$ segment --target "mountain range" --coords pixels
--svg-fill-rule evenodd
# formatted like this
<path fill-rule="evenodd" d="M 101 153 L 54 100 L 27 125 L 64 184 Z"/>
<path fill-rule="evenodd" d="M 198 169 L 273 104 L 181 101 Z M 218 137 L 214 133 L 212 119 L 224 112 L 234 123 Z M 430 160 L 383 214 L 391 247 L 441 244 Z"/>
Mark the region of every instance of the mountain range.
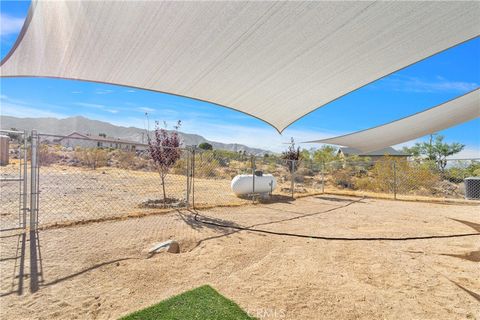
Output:
<path fill-rule="evenodd" d="M 92 136 L 98 136 L 100 133 L 105 134 L 109 137 L 116 138 L 138 142 L 146 142 L 146 133 L 145 129 L 130 127 L 117 126 L 110 123 L 86 118 L 82 116 L 75 116 L 62 119 L 52 118 L 20 118 L 8 116 L 0 116 L 0 129 L 9 130 L 13 128 L 17 130 L 36 130 L 40 133 L 59 135 L 68 135 L 73 132 L 77 132 L 83 134 L 88 134 Z M 216 149 L 232 151 L 244 151 L 248 154 L 260 155 L 273 152 L 266 150 L 249 147 L 245 145 L 211 141 L 199 135 L 179 132 L 184 145 L 198 145 L 203 142 L 208 142 Z"/>

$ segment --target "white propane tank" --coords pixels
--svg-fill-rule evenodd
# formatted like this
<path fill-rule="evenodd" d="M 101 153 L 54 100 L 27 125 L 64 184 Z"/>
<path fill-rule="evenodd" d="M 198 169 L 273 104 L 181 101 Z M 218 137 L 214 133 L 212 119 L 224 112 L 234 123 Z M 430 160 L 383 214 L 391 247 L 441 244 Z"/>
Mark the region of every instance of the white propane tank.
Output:
<path fill-rule="evenodd" d="M 238 196 L 245 195 L 253 193 L 268 193 L 272 191 L 276 188 L 276 180 L 274 176 L 270 174 L 264 174 L 261 176 L 255 176 L 255 183 L 253 184 L 253 174 L 243 174 L 235 176 L 232 180 L 231 185 L 232 192 Z"/>

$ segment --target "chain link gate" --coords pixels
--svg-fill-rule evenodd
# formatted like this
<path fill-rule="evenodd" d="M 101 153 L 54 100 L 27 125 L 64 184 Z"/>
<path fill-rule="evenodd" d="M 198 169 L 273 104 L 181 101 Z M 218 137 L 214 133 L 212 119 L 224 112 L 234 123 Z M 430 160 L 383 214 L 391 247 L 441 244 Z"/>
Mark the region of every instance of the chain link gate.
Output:
<path fill-rule="evenodd" d="M 0 130 L 1 137 L 2 161 L 0 168 L 0 188 L 1 197 L 0 212 L 1 216 L 0 225 L 0 233 L 2 241 L 2 262 L 13 262 L 1 268 L 13 268 L 10 288 L 1 287 L 2 292 L 22 294 L 24 290 L 25 271 L 28 264 L 30 268 L 28 275 L 30 282 L 30 291 L 34 292 L 38 290 L 39 283 L 42 278 L 41 257 L 37 225 L 38 219 L 38 151 L 36 147 L 38 142 L 38 136 L 34 130 L 29 135 L 27 131 Z"/>

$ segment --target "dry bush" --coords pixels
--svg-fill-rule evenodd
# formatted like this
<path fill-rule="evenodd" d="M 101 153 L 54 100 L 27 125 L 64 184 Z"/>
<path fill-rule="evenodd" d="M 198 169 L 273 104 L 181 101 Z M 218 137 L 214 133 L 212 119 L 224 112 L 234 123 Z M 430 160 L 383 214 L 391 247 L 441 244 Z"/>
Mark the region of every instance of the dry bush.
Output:
<path fill-rule="evenodd" d="M 38 160 L 41 166 L 48 166 L 57 162 L 61 159 L 61 156 L 57 153 L 55 152 L 54 148 L 47 145 L 40 145 L 39 148 L 38 156 Z"/>
<path fill-rule="evenodd" d="M 404 159 L 394 159 L 390 157 L 386 157 L 377 161 L 371 170 L 366 176 L 354 180 L 354 184 L 357 189 L 379 192 L 392 192 L 396 189 L 397 193 L 409 193 L 416 190 L 425 190 L 432 191 L 440 178 L 435 168 L 428 164 L 410 162 Z"/>
<path fill-rule="evenodd" d="M 136 167 L 136 157 L 135 152 L 126 151 L 120 150 L 115 150 L 113 153 L 115 154 L 118 162 L 118 167 L 124 169 L 135 169 Z"/>
<path fill-rule="evenodd" d="M 74 157 L 81 165 L 89 167 L 95 170 L 95 169 L 99 167 L 106 166 L 108 162 L 108 156 L 107 152 L 103 149 L 97 148 L 76 148 Z"/>
<path fill-rule="evenodd" d="M 182 158 L 178 160 L 177 161 L 173 167 L 172 169 L 172 173 L 178 175 L 186 175 L 187 171 L 187 160 L 183 158 Z"/>
<path fill-rule="evenodd" d="M 50 146 L 46 144 L 40 144 L 38 147 L 38 156 L 37 160 L 41 166 L 48 166 L 50 165 L 61 161 L 62 157 L 59 152 L 58 153 L 56 149 L 54 146 Z M 31 154 L 32 156 L 31 148 L 28 148 L 27 153 L 27 158 L 30 162 L 31 160 Z M 17 153 L 14 157 L 18 159 L 18 154 Z"/>

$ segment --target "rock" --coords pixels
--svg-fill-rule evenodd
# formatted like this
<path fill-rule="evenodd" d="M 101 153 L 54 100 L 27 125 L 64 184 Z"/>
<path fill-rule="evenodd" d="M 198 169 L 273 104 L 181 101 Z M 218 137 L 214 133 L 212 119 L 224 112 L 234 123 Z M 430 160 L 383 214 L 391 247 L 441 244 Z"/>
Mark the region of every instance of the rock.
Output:
<path fill-rule="evenodd" d="M 172 253 L 180 253 L 180 250 L 178 242 L 174 241 L 173 240 L 167 250 L 167 252 Z"/>

